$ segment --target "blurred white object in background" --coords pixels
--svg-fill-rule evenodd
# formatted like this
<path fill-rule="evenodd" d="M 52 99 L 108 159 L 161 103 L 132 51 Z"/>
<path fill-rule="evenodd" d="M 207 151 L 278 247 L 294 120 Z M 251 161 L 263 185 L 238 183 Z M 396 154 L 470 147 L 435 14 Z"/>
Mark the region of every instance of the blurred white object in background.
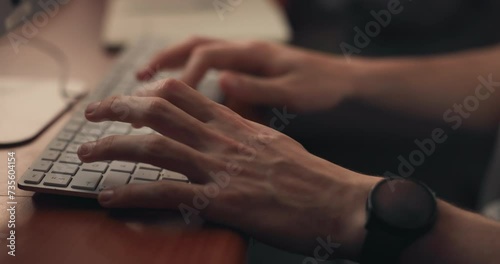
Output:
<path fill-rule="evenodd" d="M 64 84 L 68 97 L 61 96 L 60 89 L 56 88 L 60 86 L 59 79 L 44 79 L 21 77 L 0 77 L 0 91 L 2 91 L 2 96 L 0 96 L 0 113 L 3 113 L 0 123 L 0 145 L 5 145 L 26 142 L 36 137 L 69 108 L 85 93 L 85 86 L 83 82 L 76 80 L 70 80 Z"/>
<path fill-rule="evenodd" d="M 103 43 L 110 48 L 119 47 L 132 43 L 141 36 L 152 35 L 159 37 L 165 37 L 171 40 L 183 39 L 193 35 L 199 35 L 231 39 L 237 38 L 269 40 L 274 41 L 287 41 L 290 37 L 290 29 L 285 15 L 279 6 L 271 0 L 146 0 L 142 1 L 130 0 L 109 0 L 106 11 L 102 35 Z"/>

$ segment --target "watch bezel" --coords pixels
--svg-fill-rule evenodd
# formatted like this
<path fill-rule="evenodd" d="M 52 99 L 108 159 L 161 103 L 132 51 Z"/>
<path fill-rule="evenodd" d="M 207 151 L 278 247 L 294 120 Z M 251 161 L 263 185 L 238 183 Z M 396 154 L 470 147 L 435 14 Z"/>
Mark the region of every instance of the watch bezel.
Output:
<path fill-rule="evenodd" d="M 392 235 L 396 236 L 413 237 L 417 237 L 431 229 L 435 222 L 437 215 L 437 201 L 435 193 L 425 184 L 417 180 L 411 179 L 387 178 L 380 181 L 370 190 L 366 204 L 367 216 L 367 221 L 365 227 L 368 230 L 373 230 L 375 227 L 380 230 Z M 422 187 L 431 197 L 433 202 L 431 210 L 432 210 L 431 214 L 429 218 L 425 224 L 419 227 L 413 228 L 404 228 L 395 226 L 387 222 L 379 216 L 377 214 L 377 209 L 374 205 L 373 197 L 375 192 L 384 184 L 388 184 L 394 180 L 399 180 L 410 181 Z"/>

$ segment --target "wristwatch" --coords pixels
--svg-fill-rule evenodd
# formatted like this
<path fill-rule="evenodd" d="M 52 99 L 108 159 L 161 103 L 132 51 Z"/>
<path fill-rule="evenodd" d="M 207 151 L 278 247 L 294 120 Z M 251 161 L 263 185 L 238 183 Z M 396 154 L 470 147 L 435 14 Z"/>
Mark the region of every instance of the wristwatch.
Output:
<path fill-rule="evenodd" d="M 377 263 L 378 264 L 385 264 L 398 263 L 402 251 L 420 237 L 427 233 L 433 226 L 436 220 L 437 212 L 437 204 L 436 197 L 433 191 L 424 184 L 416 180 L 411 179 L 399 178 L 388 179 L 386 178 L 375 185 L 370 192 L 366 203 L 367 217 L 365 228 L 367 232 L 361 252 L 360 263 L 365 264 Z"/>

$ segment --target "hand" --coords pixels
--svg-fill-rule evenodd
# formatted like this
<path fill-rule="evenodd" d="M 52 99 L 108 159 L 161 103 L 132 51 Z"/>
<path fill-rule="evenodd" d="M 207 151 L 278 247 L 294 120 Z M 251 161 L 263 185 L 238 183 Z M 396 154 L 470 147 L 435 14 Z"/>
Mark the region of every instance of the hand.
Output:
<path fill-rule="evenodd" d="M 242 42 L 234 42 L 204 38 L 194 38 L 167 49 L 154 57 L 150 63 L 137 73 L 137 77 L 142 80 L 148 80 L 159 70 L 169 68 L 184 68 L 181 80 L 194 88 L 208 70 L 212 68 L 222 70 L 219 84 L 229 101 L 236 101 L 241 104 L 250 106 L 261 105 L 275 106 L 286 105 L 295 112 L 304 112 L 322 110 L 335 106 L 340 100 L 353 95 L 358 76 L 358 72 L 362 71 L 364 63 L 358 59 L 353 59 L 351 63 L 347 63 L 343 58 L 338 58 L 323 54 L 271 43 L 250 41 Z"/>
<path fill-rule="evenodd" d="M 109 137 L 82 145 L 77 153 L 83 162 L 93 162 L 103 160 L 122 160 L 148 163 L 181 173 L 189 177 L 191 184 L 164 181 L 148 184 L 128 185 L 100 192 L 99 202 L 106 207 L 130 207 L 180 209 L 188 222 L 191 214 L 200 214 L 205 219 L 235 227 L 261 240 L 285 249 L 312 255 L 319 246 L 317 238 L 341 244 L 333 256 L 356 258 L 364 238 L 365 202 L 369 191 L 378 178 L 364 176 L 333 164 L 310 154 L 297 142 L 281 133 L 243 118 L 226 107 L 209 100 L 184 83 L 174 80 L 166 80 L 154 89 L 145 89 L 140 96 L 121 96 L 108 98 L 100 102 L 89 105 L 86 110 L 87 119 L 94 122 L 109 120 L 131 123 L 135 127 L 148 126 L 160 133 L 143 136 L 122 135 Z"/>

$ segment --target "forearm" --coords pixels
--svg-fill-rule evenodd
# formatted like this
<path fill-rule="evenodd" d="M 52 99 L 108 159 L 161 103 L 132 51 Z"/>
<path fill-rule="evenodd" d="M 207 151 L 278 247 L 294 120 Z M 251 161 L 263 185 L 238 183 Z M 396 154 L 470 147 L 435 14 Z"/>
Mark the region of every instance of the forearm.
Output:
<path fill-rule="evenodd" d="M 451 263 L 455 264 L 468 263 L 500 263 L 500 224 L 477 215 L 457 208 L 439 200 L 438 205 L 439 214 L 435 227 L 427 234 L 418 240 L 402 253 L 401 263 L 437 263 L 442 264 Z"/>
<path fill-rule="evenodd" d="M 435 119 L 447 119 L 443 116 L 449 109 L 453 112 L 447 114 L 449 119 L 455 115 L 460 116 L 465 125 L 480 127 L 497 125 L 500 118 L 500 92 L 495 90 L 500 90 L 500 46 L 485 49 L 439 56 L 422 57 L 360 60 L 362 66 L 356 82 L 355 96 L 371 103 L 399 111 Z M 490 75 L 494 85 L 484 86 L 484 80 L 488 80 Z M 478 88 L 479 95 L 475 92 Z M 460 107 L 462 112 L 458 112 Z"/>

